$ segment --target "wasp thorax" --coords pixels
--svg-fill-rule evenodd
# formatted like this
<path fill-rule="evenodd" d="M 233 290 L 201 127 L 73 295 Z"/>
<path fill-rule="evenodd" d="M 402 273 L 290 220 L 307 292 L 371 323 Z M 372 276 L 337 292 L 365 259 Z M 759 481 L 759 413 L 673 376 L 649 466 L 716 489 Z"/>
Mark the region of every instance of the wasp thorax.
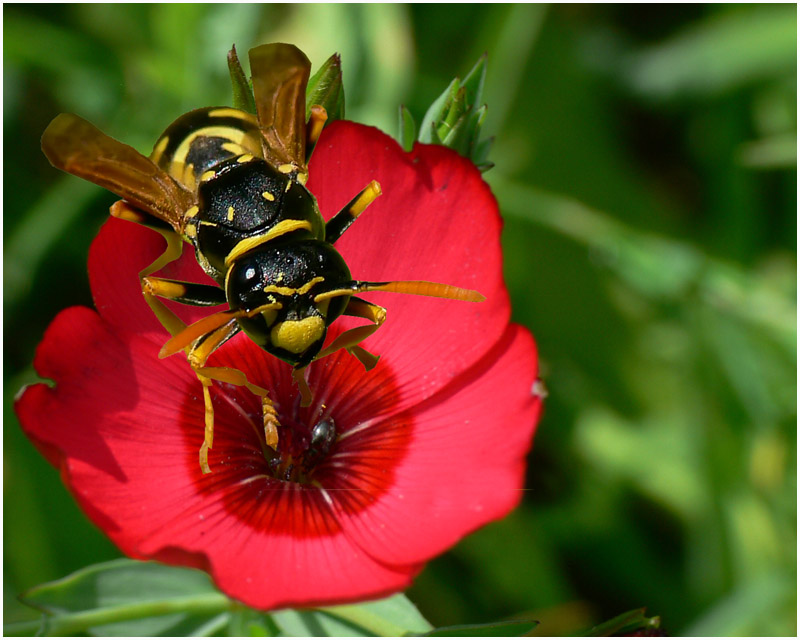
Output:
<path fill-rule="evenodd" d="M 284 234 L 293 233 L 293 238 L 321 238 L 324 234 L 324 223 L 312 194 L 303 186 L 269 165 L 264 160 L 245 155 L 225 161 L 202 177 L 198 190 L 198 211 L 189 223 L 192 230 L 190 237 L 198 250 L 215 271 L 211 275 L 219 280 L 230 265 L 241 255 L 264 243 L 270 242 Z"/>
<path fill-rule="evenodd" d="M 274 355 L 295 366 L 307 365 L 321 349 L 329 326 L 345 309 L 349 295 L 318 298 L 322 294 L 348 286 L 351 280 L 349 270 L 340 254 L 328 244 L 317 240 L 269 243 L 238 259 L 230 269 L 226 283 L 226 295 L 232 309 L 242 309 L 254 313 L 239 319 L 240 326 L 254 342 Z"/>

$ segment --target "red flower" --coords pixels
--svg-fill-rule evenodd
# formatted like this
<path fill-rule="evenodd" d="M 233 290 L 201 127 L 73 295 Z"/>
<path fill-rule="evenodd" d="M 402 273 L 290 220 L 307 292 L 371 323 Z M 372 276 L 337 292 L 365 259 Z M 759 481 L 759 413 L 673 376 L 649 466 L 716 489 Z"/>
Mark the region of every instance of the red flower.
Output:
<path fill-rule="evenodd" d="M 509 323 L 509 303 L 501 272 L 500 221 L 495 200 L 471 163 L 443 147 L 419 145 L 408 155 L 378 130 L 340 121 L 327 128 L 314 153 L 308 184 L 327 219 L 373 179 L 379 180 L 384 193 L 337 244 L 356 278 L 372 280 L 433 280 L 481 291 L 488 299 L 480 304 L 383 293 L 368 296 L 388 309 L 387 321 L 364 345 L 382 358 L 370 373 L 344 351 L 310 365 L 308 379 L 315 403 L 303 410 L 288 367 L 239 334 L 215 353 L 209 365 L 239 367 L 253 382 L 269 389 L 280 414 L 283 481 L 267 463 L 262 448 L 261 409 L 258 398 L 241 388 L 215 382 L 216 429 L 208 476 L 201 473 L 197 456 L 203 437 L 202 387 L 181 355 L 159 361 L 157 352 L 168 337 L 143 300 L 136 274 L 159 254 L 163 243 L 157 233 L 110 218 L 91 247 L 88 270 L 98 312 L 78 307 L 65 310 L 52 322 L 36 355 L 35 368 L 56 386 L 36 385 L 26 390 L 16 407 L 25 431 L 56 467 L 86 513 L 128 556 L 206 569 L 226 594 L 258 608 L 343 602 L 375 597 L 404 589 L 427 561 L 475 529 L 506 514 L 520 501 L 525 459 L 541 404 L 531 390 L 536 376 L 536 352 L 530 333 Z M 332 419 L 339 438 L 327 452 L 305 453 L 311 429 L 323 419 Z M 197 281 L 206 279 L 188 249 L 181 260 L 160 272 L 167 277 Z M 173 305 L 187 322 L 209 314 L 208 310 Z M 300 469 L 289 468 L 289 454 L 305 461 Z"/>

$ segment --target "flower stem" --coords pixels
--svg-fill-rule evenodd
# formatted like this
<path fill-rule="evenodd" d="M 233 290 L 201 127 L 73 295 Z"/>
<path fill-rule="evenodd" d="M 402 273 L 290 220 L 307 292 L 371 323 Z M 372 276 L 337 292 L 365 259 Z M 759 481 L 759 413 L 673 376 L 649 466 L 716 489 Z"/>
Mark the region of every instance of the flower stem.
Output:
<path fill-rule="evenodd" d="M 341 606 L 323 607 L 317 608 L 317 610 L 355 625 L 378 636 L 391 637 L 396 637 L 405 635 L 409 630 L 392 623 L 381 617 L 372 613 L 364 608 L 357 605 L 339 605 Z"/>
<path fill-rule="evenodd" d="M 212 614 L 221 613 L 230 609 L 234 604 L 225 596 L 218 593 L 207 594 L 160 601 L 134 603 L 79 612 L 53 615 L 45 615 L 44 621 L 34 621 L 15 623 L 4 626 L 4 635 L 25 635 L 30 632 L 42 631 L 44 635 L 73 635 L 93 627 L 126 621 L 177 613 Z"/>

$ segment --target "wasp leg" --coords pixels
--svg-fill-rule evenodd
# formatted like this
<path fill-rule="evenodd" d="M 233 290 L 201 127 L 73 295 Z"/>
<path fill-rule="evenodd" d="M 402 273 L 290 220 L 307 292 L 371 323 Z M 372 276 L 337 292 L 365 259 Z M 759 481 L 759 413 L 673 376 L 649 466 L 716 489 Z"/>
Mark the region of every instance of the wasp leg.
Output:
<path fill-rule="evenodd" d="M 381 189 L 379 183 L 373 180 L 369 185 L 326 223 L 326 234 L 325 241 L 332 244 L 336 242 L 347 229 L 376 198 L 381 195 Z"/>
<path fill-rule="evenodd" d="M 160 233 L 166 241 L 167 245 L 163 253 L 151 264 L 139 273 L 145 300 L 158 320 L 171 335 L 175 335 L 184 329 L 186 325 L 164 304 L 153 295 L 146 291 L 144 285 L 144 278 L 181 257 L 183 246 L 183 239 L 170 227 L 158 219 L 142 212 L 123 201 L 119 201 L 113 204 L 110 210 L 112 216 L 128 221 L 137 223 L 152 229 Z"/>
<path fill-rule="evenodd" d="M 142 288 L 145 295 L 155 296 L 184 304 L 196 306 L 218 306 L 227 302 L 225 293 L 219 286 L 180 281 L 151 276 L 142 277 Z"/>
<path fill-rule="evenodd" d="M 260 397 L 262 405 L 263 425 L 266 445 L 276 451 L 279 440 L 278 429 L 280 425 L 277 412 L 267 390 L 248 381 L 245 373 L 237 369 L 225 367 L 202 367 L 194 370 L 204 385 L 204 401 L 207 397 L 206 406 L 206 436 L 200 452 L 200 463 L 204 473 L 210 472 L 207 459 L 208 451 L 213 445 L 213 409 L 208 391 L 212 381 L 224 382 L 238 386 L 244 386 L 252 393 Z"/>
<path fill-rule="evenodd" d="M 309 407 L 313 400 L 313 395 L 305 378 L 305 371 L 306 367 L 301 367 L 292 370 L 292 376 L 299 389 L 301 400 L 300 407 Z"/>
<path fill-rule="evenodd" d="M 364 365 L 366 370 L 370 370 L 377 364 L 378 358 L 358 344 L 375 332 L 384 323 L 386 316 L 386 310 L 382 307 L 368 302 L 356 297 L 351 297 L 343 314 L 366 319 L 374 324 L 354 328 L 346 331 L 341 334 L 327 347 L 320 352 L 315 359 L 323 358 L 341 349 L 345 349 L 354 356 Z"/>

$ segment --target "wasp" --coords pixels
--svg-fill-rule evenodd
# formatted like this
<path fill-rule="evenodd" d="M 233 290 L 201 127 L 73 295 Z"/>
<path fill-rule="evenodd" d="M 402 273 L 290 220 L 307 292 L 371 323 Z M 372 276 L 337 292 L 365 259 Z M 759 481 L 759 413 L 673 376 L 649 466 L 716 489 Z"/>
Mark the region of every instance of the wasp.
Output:
<path fill-rule="evenodd" d="M 345 348 L 369 369 L 378 359 L 359 345 L 385 321 L 386 310 L 355 295 L 371 291 L 389 291 L 471 301 L 484 300 L 480 293 L 443 284 L 419 281 L 369 282 L 354 279 L 334 244 L 382 190 L 374 180 L 326 223 L 312 194 L 306 187 L 309 157 L 328 117 L 323 107 L 314 105 L 306 119 L 306 90 L 311 66 L 307 57 L 293 45 L 277 43 L 256 47 L 249 52 L 256 115 L 229 107 L 201 108 L 181 116 L 163 132 L 149 158 L 107 135 L 79 116 L 62 113 L 51 122 L 42 136 L 42 149 L 52 166 L 102 186 L 123 199 L 111 206 L 110 215 L 152 228 L 166 237 L 167 249 L 139 275 L 145 300 L 171 336 L 158 355 L 163 358 L 183 351 L 203 387 L 205 434 L 199 456 L 202 472 L 209 473 L 208 453 L 213 444 L 214 412 L 209 389 L 214 381 L 243 386 L 261 398 L 266 445 L 277 450 L 279 417 L 267 390 L 249 381 L 243 372 L 229 367 L 206 367 L 209 355 L 240 331 L 269 353 L 292 366 L 303 407 L 313 399 L 303 371 L 313 361 Z M 216 284 L 203 284 L 172 280 L 151 275 L 181 256 L 184 243 L 192 245 L 198 263 Z M 161 300 L 201 306 L 228 306 L 187 326 Z M 345 331 L 324 347 L 328 327 L 341 315 L 360 317 L 370 324 Z"/>

